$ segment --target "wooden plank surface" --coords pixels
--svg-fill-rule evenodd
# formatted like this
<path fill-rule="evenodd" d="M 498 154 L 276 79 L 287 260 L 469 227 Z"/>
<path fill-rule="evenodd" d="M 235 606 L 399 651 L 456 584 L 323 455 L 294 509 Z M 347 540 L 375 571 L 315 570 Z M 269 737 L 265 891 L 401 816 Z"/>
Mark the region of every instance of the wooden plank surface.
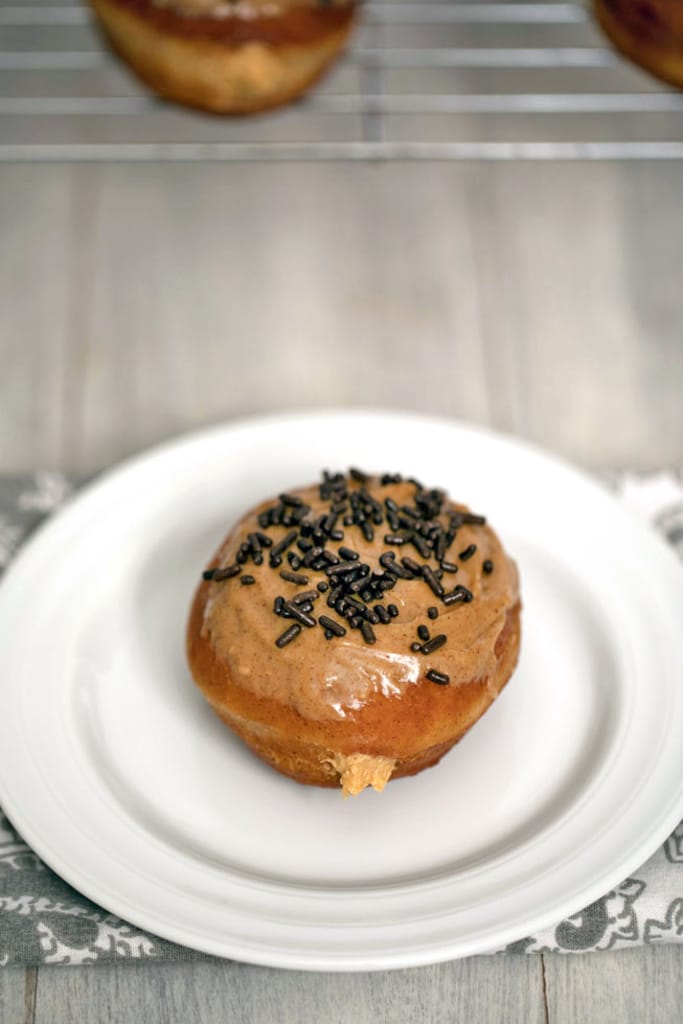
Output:
<path fill-rule="evenodd" d="M 41 969 L 34 1024 L 125 1024 L 140 1020 L 189 1023 L 225 1020 L 233 1024 L 289 1024 L 365 1022 L 376 1024 L 444 1024 L 455 1021 L 475 1021 L 480 1024 L 544 1024 L 541 957 L 510 956 L 504 960 L 479 958 L 406 971 L 343 975 L 280 971 L 229 963 L 197 963 L 181 966 L 159 965 L 149 968 L 126 965 L 88 969 Z"/>
<path fill-rule="evenodd" d="M 481 168 L 468 195 L 474 218 L 472 231 L 477 247 L 477 283 L 480 291 L 490 367 L 500 366 L 499 378 L 490 381 L 495 424 L 591 467 L 664 465 L 683 461 L 683 293 L 673 268 L 671 246 L 683 226 L 683 175 L 678 165 L 640 167 L 623 164 L 530 166 L 519 164 Z"/>
<path fill-rule="evenodd" d="M 197 1022 L 221 1019 L 252 1024 L 310 1020 L 399 1022 L 419 1019 L 428 1022 L 471 1020 L 490 1022 L 573 1024 L 578 1021 L 617 1024 L 631 1020 L 646 1024 L 678 1020 L 683 1002 L 683 950 L 669 945 L 594 955 L 557 955 L 472 959 L 408 971 L 350 975 L 313 974 L 269 970 L 231 963 L 141 966 L 127 965 L 74 969 L 42 968 L 37 991 L 26 990 L 24 969 L 0 970 L 0 1020 L 5 1024 L 66 1024 L 83 1020 L 115 1023 L 138 1019 Z"/>
<path fill-rule="evenodd" d="M 0 1024 L 24 1024 L 26 1017 L 26 969 L 13 967 L 0 968 Z"/>
<path fill-rule="evenodd" d="M 67 339 L 70 322 L 71 259 L 78 243 L 70 231 L 73 173 L 52 167 L 47 173 L 33 175 L 30 168 L 10 166 L 2 169 L 0 183 L 0 469 L 24 466 L 35 460 L 46 465 L 58 465 L 64 457 L 62 441 L 65 418 L 64 397 L 66 383 Z"/>
<path fill-rule="evenodd" d="M 683 948 L 663 945 L 632 950 L 622 950 L 610 953 L 548 956 L 544 957 L 549 1017 L 552 1024 L 574 1024 L 594 1021 L 603 1024 L 662 1024 L 681 1020 L 683 1004 Z"/>
<path fill-rule="evenodd" d="M 338 405 L 374 405 L 444 414 L 513 431 L 591 467 L 652 466 L 683 461 L 683 291 L 677 283 L 675 246 L 683 228 L 683 175 L 676 163 L 655 165 L 568 165 L 255 166 L 0 168 L 3 215 L 11 230 L 2 232 L 0 359 L 8 371 L 0 377 L 0 471 L 41 463 L 87 473 L 167 436 L 237 415 L 280 409 Z"/>
<path fill-rule="evenodd" d="M 679 284 L 677 243 L 683 227 L 683 176 L 675 165 L 461 165 L 381 166 L 1 167 L 0 180 L 0 471 L 46 465 L 87 473 L 172 434 L 244 413 L 330 405 L 372 405 L 430 411 L 496 427 L 536 441 L 589 467 L 683 463 L 683 291 Z M 540 959 L 490 958 L 386 975 L 323 976 L 283 973 L 228 964 L 40 970 L 26 1012 L 22 971 L 0 971 L 0 1019 L 47 1022 L 140 1019 L 205 1021 L 393 1020 L 590 1021 L 676 1019 L 683 955 L 678 949 L 659 949 L 593 956 L 545 957 L 546 1008 Z"/>
<path fill-rule="evenodd" d="M 374 405 L 453 412 L 485 422 L 489 414 L 479 333 L 470 232 L 456 228 L 468 218 L 463 197 L 449 199 L 449 182 L 431 168 L 422 184 L 434 201 L 425 208 L 403 175 L 366 168 L 298 167 L 236 167 L 101 169 L 92 238 L 93 293 L 84 297 L 90 328 L 80 342 L 82 386 L 80 406 L 72 412 L 82 417 L 79 452 L 70 452 L 74 469 L 86 472 L 154 440 L 205 423 L 247 413 L 313 406 Z M 135 253 L 131 254 L 130 221 L 141 225 Z M 446 203 L 452 218 L 442 217 Z"/>

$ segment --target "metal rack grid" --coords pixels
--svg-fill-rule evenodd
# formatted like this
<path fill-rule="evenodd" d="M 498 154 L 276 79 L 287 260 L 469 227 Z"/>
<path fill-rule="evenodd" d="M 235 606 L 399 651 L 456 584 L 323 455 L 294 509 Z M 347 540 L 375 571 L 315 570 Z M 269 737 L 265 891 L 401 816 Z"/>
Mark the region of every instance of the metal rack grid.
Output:
<path fill-rule="evenodd" d="M 31 0 L 21 5 L 0 1 L 0 161 L 55 161 L 444 160 L 516 160 L 683 159 L 683 96 L 628 64 L 610 48 L 595 25 L 589 8 L 577 2 L 422 3 L 406 0 L 366 3 L 352 46 L 323 83 L 300 102 L 282 110 L 252 118 L 218 118 L 169 105 L 146 92 L 104 44 L 85 5 Z"/>

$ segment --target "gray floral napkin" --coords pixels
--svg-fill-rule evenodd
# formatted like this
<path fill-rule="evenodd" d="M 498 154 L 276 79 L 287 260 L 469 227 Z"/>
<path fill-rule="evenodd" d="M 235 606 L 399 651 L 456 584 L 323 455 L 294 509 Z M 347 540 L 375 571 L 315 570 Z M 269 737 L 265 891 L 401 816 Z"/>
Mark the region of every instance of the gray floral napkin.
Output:
<path fill-rule="evenodd" d="M 44 865 L 18 835 L 0 807 L 0 966 L 50 964 L 78 965 L 118 961 L 185 961 L 203 959 L 203 955 L 142 932 L 84 898 Z M 544 931 L 516 942 L 499 952 L 583 952 L 632 947 L 644 943 L 683 942 L 683 821 L 663 845 L 635 874 L 584 910 Z M 71 490 L 68 481 L 57 473 L 38 473 L 30 478 L 0 478 L 0 572 L 9 562 L 16 549 L 44 517 L 57 508 Z M 683 473 L 663 472 L 649 475 L 615 474 L 608 482 L 624 501 L 648 519 L 668 540 L 683 559 Z"/>

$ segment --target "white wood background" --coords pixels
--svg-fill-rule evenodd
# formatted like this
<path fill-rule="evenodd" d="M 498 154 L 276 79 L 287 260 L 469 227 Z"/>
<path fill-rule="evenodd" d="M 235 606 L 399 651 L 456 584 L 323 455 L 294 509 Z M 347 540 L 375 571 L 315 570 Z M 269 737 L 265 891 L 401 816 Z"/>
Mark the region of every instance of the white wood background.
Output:
<path fill-rule="evenodd" d="M 489 425 L 532 440 L 591 468 L 683 464 L 683 163 L 580 164 L 188 165 L 7 165 L 0 167 L 0 473 L 41 466 L 88 474 L 160 439 L 212 422 L 273 409 L 360 405 L 431 411 Z M 138 1021 L 351 1022 L 457 1021 L 555 1024 L 680 1021 L 683 1002 L 683 952 L 673 946 L 598 955 L 480 958 L 410 971 L 342 976 L 282 972 L 228 963 L 0 971 L 1 1024 Z"/>
<path fill-rule="evenodd" d="M 514 432 L 591 467 L 652 466 L 683 461 L 683 294 L 680 259 L 683 230 L 683 162 L 658 163 L 548 164 L 64 165 L 0 166 L 0 471 L 40 464 L 85 474 L 169 435 L 245 413 L 312 406 L 361 405 L 430 410 Z"/>

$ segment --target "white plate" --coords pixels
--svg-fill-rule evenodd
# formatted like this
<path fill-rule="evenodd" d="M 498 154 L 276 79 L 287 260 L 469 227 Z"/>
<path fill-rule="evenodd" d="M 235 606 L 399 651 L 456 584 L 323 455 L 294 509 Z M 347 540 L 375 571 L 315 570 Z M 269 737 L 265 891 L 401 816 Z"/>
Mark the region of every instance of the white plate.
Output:
<path fill-rule="evenodd" d="M 389 414 L 331 413 L 243 422 L 178 441 L 131 461 L 88 488 L 38 534 L 17 559 L 0 590 L 0 801 L 19 830 L 48 864 L 84 894 L 139 926 L 199 950 L 261 964 L 325 970 L 375 969 L 421 964 L 490 950 L 540 929 L 596 899 L 646 859 L 683 815 L 683 573 L 664 544 L 590 480 L 551 457 L 513 441 L 453 423 Z M 184 666 L 183 635 L 188 602 L 204 562 L 231 522 L 254 500 L 317 477 L 321 468 L 351 465 L 416 474 L 487 514 L 520 564 L 524 604 L 523 655 L 514 679 L 488 714 L 436 768 L 344 802 L 338 792 L 298 786 L 257 762 L 209 711 Z"/>

